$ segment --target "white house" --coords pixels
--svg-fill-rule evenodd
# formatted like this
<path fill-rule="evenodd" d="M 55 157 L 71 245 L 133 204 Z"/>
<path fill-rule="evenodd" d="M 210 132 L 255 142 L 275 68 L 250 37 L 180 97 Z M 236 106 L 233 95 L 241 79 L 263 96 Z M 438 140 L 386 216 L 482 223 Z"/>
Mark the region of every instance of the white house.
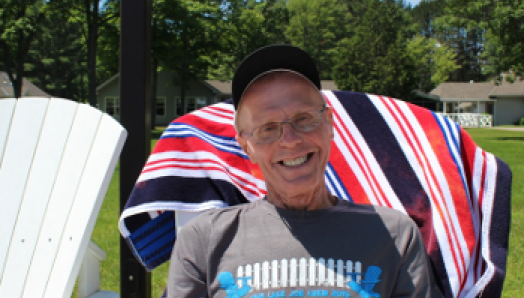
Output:
<path fill-rule="evenodd" d="M 513 124 L 524 116 L 524 81 L 519 79 L 513 83 L 503 81 L 499 86 L 492 82 L 481 83 L 469 82 L 450 82 L 442 83 L 430 92 L 426 97 L 438 101 L 437 111 L 448 114 L 453 113 L 472 113 L 479 114 L 486 113 L 492 115 L 492 125 L 508 125 Z"/>

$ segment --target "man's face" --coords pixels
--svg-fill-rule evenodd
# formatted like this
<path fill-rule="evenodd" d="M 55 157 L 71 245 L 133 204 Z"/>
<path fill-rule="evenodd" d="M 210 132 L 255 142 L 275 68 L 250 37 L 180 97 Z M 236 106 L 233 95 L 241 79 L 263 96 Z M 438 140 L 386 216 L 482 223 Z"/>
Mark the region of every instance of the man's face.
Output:
<path fill-rule="evenodd" d="M 324 175 L 330 152 L 330 144 L 333 137 L 332 118 L 331 109 L 327 108 L 321 116 L 323 120 L 319 127 L 309 132 L 296 132 L 289 123 L 284 124 L 282 136 L 273 143 L 263 144 L 258 144 L 249 136 L 242 134 L 237 135 L 237 140 L 252 162 L 258 164 L 264 176 L 268 190 L 268 199 L 272 197 L 279 197 L 287 207 L 296 208 L 309 206 L 315 193 L 321 192 L 326 189 Z M 320 93 L 310 82 L 296 74 L 288 72 L 277 72 L 269 74 L 258 79 L 244 92 L 237 116 L 237 125 L 240 132 L 251 133 L 255 128 L 270 122 L 280 122 L 288 120 L 299 113 L 307 111 L 320 111 L 325 106 Z"/>

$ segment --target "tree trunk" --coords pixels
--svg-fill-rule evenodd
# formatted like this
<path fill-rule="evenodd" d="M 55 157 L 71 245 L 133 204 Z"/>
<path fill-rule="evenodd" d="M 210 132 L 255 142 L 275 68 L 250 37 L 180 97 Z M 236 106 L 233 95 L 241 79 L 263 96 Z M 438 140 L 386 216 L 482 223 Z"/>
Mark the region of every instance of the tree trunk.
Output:
<path fill-rule="evenodd" d="M 158 71 L 157 73 L 158 63 L 159 63 L 157 58 L 153 58 L 152 61 L 151 67 L 152 71 L 151 92 L 151 125 L 152 129 L 155 129 L 156 123 L 156 113 L 157 91 L 157 85 Z"/>
<path fill-rule="evenodd" d="M 79 101 L 85 103 L 86 97 L 85 85 L 84 80 L 85 74 L 83 70 L 82 70 L 80 74 L 80 82 L 81 80 L 80 87 L 80 94 Z"/>
<path fill-rule="evenodd" d="M 5 44 L 3 44 L 3 50 L 5 51 L 3 55 L 4 59 L 4 67 L 6 67 L 6 71 L 12 84 L 13 92 L 15 98 L 19 98 L 22 96 L 22 92 L 24 73 L 24 66 L 30 46 L 35 36 L 34 30 L 26 36 L 22 29 L 17 29 L 17 51 L 10 54 L 7 52 L 11 49 Z M 22 19 L 25 15 L 26 9 L 26 5 L 19 5 L 17 9 L 16 16 L 17 19 Z M 35 23 L 39 24 L 44 15 L 40 12 Z"/>
<path fill-rule="evenodd" d="M 87 20 L 88 24 L 87 50 L 88 84 L 88 88 L 89 104 L 94 107 L 98 106 L 97 105 L 96 89 L 97 85 L 96 76 L 96 58 L 97 50 L 98 28 L 99 6 L 99 0 L 94 0 L 91 7 L 91 1 L 85 1 L 86 5 Z"/>
<path fill-rule="evenodd" d="M 185 95 L 186 91 L 186 73 L 185 75 L 186 67 L 186 63 L 183 63 L 180 73 L 180 96 L 181 100 L 182 114 L 177 116 L 179 116 L 179 117 L 185 114 L 186 114 L 187 110 L 186 97 Z"/>
<path fill-rule="evenodd" d="M 183 62 L 182 65 L 180 73 L 180 91 L 182 111 L 182 115 L 177 115 L 180 116 L 186 114 L 187 110 L 186 100 L 185 96 L 186 90 L 187 68 L 188 68 L 187 63 L 188 62 Z M 183 44 L 183 48 L 186 52 L 187 53 L 188 46 L 187 35 L 187 30 L 184 30 L 185 33 L 183 33 L 182 38 Z"/>

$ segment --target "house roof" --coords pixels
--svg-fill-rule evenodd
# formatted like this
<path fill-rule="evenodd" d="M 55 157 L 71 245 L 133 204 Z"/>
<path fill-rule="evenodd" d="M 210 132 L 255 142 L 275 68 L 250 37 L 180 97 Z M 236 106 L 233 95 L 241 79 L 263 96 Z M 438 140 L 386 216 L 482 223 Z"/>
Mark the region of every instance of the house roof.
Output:
<path fill-rule="evenodd" d="M 6 72 L 0 71 L 0 98 L 10 98 L 14 97 L 14 91 L 9 77 Z M 32 96 L 39 97 L 50 97 L 50 95 L 40 89 L 28 80 L 25 78 L 23 78 L 22 89 L 22 97 Z"/>
<path fill-rule="evenodd" d="M 442 99 L 461 99 L 465 98 L 472 99 L 488 99 L 490 94 L 495 87 L 494 83 L 476 83 L 454 82 L 447 82 L 441 84 L 431 91 L 429 95 L 437 96 Z"/>
<path fill-rule="evenodd" d="M 513 83 L 511 83 L 505 81 L 500 85 L 495 87 L 494 91 L 489 94 L 493 96 L 496 95 L 524 95 L 524 81 L 520 80 L 517 81 Z"/>
<path fill-rule="evenodd" d="M 215 89 L 220 93 L 224 95 L 232 95 L 231 87 L 232 83 L 232 81 L 230 80 L 206 80 L 205 82 Z"/>
<path fill-rule="evenodd" d="M 97 87 L 96 90 L 97 92 L 101 89 L 108 85 L 115 80 L 119 78 L 120 74 L 121 73 L 117 73 Z"/>
<path fill-rule="evenodd" d="M 488 99 L 502 95 L 505 96 L 509 95 L 520 96 L 524 95 L 524 81 L 518 80 L 513 83 L 508 82 L 504 80 L 498 87 L 494 82 L 471 83 L 461 82 L 448 82 L 442 83 L 430 92 L 429 95 L 437 97 L 441 100 L 452 99 Z"/>
<path fill-rule="evenodd" d="M 333 80 L 321 80 L 321 83 L 322 89 L 327 90 L 338 90 L 338 88 Z"/>

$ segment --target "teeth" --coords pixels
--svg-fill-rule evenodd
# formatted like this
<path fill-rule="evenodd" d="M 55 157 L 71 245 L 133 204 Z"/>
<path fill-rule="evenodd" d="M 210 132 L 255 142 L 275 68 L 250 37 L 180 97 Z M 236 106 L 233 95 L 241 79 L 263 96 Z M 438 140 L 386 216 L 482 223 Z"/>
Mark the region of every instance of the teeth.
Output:
<path fill-rule="evenodd" d="M 293 167 L 294 166 L 298 166 L 302 164 L 307 161 L 307 156 L 303 156 L 292 160 L 283 161 L 283 163 L 284 165 Z"/>

